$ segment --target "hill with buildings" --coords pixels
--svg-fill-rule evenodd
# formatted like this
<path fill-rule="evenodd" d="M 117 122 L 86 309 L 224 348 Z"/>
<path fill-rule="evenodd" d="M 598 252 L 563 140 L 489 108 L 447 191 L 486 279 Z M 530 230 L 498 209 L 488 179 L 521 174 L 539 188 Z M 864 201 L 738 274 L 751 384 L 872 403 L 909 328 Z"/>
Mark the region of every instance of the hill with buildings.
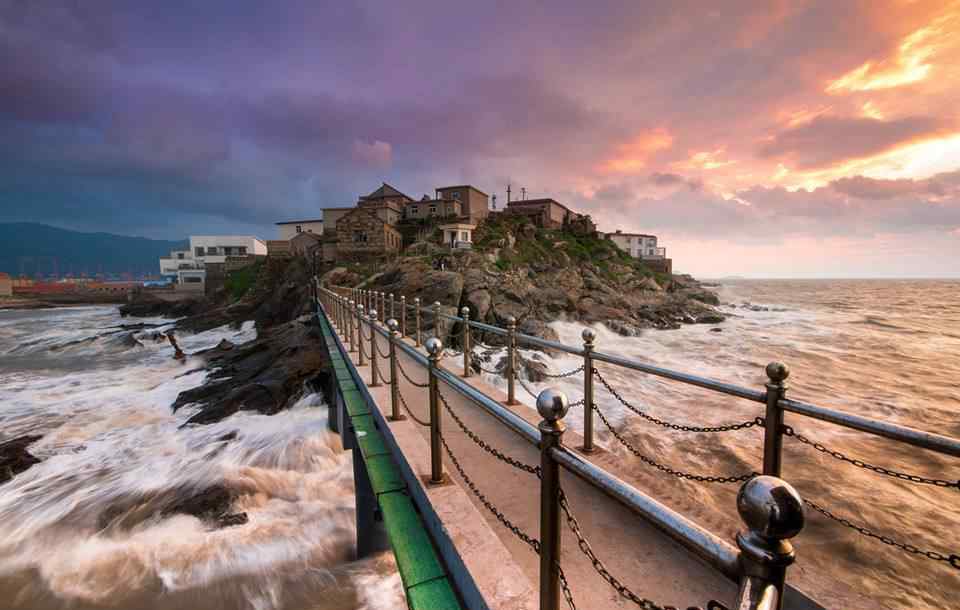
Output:
<path fill-rule="evenodd" d="M 169 255 L 171 250 L 185 247 L 185 242 L 170 241 L 118 235 L 107 233 L 90 233 L 73 231 L 36 223 L 0 223 L 0 271 L 15 276 L 26 275 L 30 277 L 62 277 L 68 275 L 79 276 L 83 274 L 90 276 L 102 275 L 117 276 L 128 274 L 137 277 L 150 275 L 155 276 L 158 272 L 158 258 Z"/>

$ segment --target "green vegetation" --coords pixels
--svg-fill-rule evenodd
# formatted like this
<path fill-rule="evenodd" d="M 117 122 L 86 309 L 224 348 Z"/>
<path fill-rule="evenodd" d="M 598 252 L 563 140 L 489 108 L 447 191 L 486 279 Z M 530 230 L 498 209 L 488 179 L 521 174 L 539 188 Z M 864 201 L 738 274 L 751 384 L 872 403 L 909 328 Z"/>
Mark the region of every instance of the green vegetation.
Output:
<path fill-rule="evenodd" d="M 258 275 L 262 266 L 262 262 L 259 261 L 247 267 L 229 273 L 225 281 L 224 286 L 232 301 L 237 301 L 241 299 L 255 283 Z"/>

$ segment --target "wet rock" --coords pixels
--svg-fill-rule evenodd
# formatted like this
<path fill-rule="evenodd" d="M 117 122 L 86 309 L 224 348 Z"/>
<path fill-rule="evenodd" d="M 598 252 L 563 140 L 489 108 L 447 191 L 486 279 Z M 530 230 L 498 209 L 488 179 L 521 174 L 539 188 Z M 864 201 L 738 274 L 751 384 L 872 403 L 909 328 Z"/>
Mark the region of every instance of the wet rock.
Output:
<path fill-rule="evenodd" d="M 156 491 L 119 498 L 98 516 L 98 529 L 118 529 L 127 530 L 149 520 L 183 514 L 195 517 L 212 527 L 219 528 L 245 524 L 248 520 L 247 514 L 230 512 L 233 504 L 240 493 L 221 484 L 215 484 L 205 488 L 181 487 Z"/>
<path fill-rule="evenodd" d="M 32 455 L 26 448 L 43 437 L 39 435 L 25 435 L 0 443 L 0 484 L 5 483 L 17 475 L 25 471 L 34 465 L 42 461 Z"/>
<path fill-rule="evenodd" d="M 224 351 L 230 350 L 235 347 L 233 343 L 227 339 L 223 339 L 217 344 L 216 349 Z"/>
<path fill-rule="evenodd" d="M 718 327 L 715 327 L 710 329 L 710 332 L 718 333 L 723 332 L 723 329 Z"/>

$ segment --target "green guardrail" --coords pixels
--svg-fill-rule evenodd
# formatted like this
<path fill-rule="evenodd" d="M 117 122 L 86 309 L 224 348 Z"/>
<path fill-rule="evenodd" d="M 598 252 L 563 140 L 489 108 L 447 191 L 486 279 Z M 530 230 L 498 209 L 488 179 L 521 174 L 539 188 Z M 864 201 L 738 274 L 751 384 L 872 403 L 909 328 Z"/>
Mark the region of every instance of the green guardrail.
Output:
<path fill-rule="evenodd" d="M 353 429 L 373 490 L 382 513 L 385 526 L 405 591 L 408 605 L 411 610 L 461 610 L 462 606 L 432 543 L 421 516 L 406 490 L 406 486 L 371 412 L 371 407 L 357 385 L 351 371 L 352 363 L 344 352 L 325 316 L 321 313 L 317 318 L 329 351 L 338 388 L 345 406 L 345 423 Z"/>

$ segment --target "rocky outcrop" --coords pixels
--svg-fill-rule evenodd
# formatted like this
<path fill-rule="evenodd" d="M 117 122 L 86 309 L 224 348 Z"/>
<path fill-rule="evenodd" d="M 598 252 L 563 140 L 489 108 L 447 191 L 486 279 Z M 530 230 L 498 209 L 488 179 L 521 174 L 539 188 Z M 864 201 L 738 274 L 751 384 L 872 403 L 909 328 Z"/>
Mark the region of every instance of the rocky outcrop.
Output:
<path fill-rule="evenodd" d="M 241 492 L 229 488 L 222 484 L 214 484 L 203 488 L 181 487 L 147 492 L 117 499 L 98 516 L 98 528 L 102 530 L 116 529 L 129 530 L 146 521 L 181 514 L 191 515 L 199 519 L 211 527 L 220 528 L 245 524 L 248 520 L 247 513 L 232 513 L 232 505 Z"/>
<path fill-rule="evenodd" d="M 25 435 L 0 443 L 0 485 L 8 481 L 41 461 L 28 451 L 27 447 L 43 437 L 37 435 Z"/>
<path fill-rule="evenodd" d="M 318 375 L 324 375 L 328 364 L 320 330 L 308 316 L 282 325 L 265 328 L 254 341 L 238 346 L 225 342 L 209 350 L 195 354 L 204 357 L 211 371 L 207 384 L 182 392 L 173 404 L 174 412 L 187 405 L 198 409 L 184 425 L 213 423 L 242 410 L 251 410 L 266 414 L 274 414 L 290 406 L 300 398 L 306 384 L 319 385 Z"/>
<path fill-rule="evenodd" d="M 559 241 L 551 247 L 554 251 L 551 261 L 535 260 L 525 264 L 512 264 L 507 268 L 491 260 L 492 250 L 454 253 L 449 271 L 435 271 L 425 257 L 402 258 L 365 283 L 365 288 L 406 296 L 409 303 L 417 296 L 425 306 L 440 301 L 445 313 L 457 313 L 464 306 L 469 308 L 472 319 L 503 327 L 510 317 L 517 319 L 520 332 L 548 339 L 557 339 L 548 323 L 561 319 L 603 324 L 625 336 L 637 335 L 647 329 L 669 329 L 695 323 L 715 324 L 725 319 L 713 306 L 720 303 L 715 295 L 689 276 L 660 277 L 641 272 L 614 252 L 604 250 L 588 261 L 574 262 L 564 251 L 568 242 Z M 493 345 L 503 345 L 502 337 L 489 333 L 477 333 L 478 340 Z M 512 233 L 497 241 L 497 252 L 511 252 Z M 447 334 L 445 343 L 457 346 L 460 338 Z M 424 315 L 424 329 L 432 327 L 430 315 Z M 530 238 L 521 226 L 518 230 L 521 240 Z M 455 325 L 447 325 L 446 332 L 459 330 Z M 558 256 L 569 262 L 565 265 L 557 264 Z"/>

